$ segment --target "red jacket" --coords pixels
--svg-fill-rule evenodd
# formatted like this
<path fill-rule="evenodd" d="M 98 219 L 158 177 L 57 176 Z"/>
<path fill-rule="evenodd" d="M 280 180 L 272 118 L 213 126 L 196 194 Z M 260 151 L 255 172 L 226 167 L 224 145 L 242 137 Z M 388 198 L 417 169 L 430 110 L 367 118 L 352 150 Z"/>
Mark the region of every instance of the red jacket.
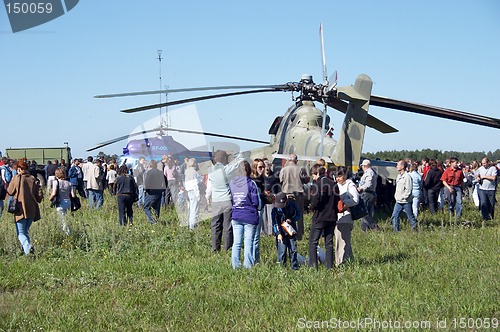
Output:
<path fill-rule="evenodd" d="M 460 169 L 454 169 L 453 167 L 450 167 L 446 168 L 441 177 L 441 181 L 445 181 L 448 185 L 453 186 L 460 186 L 463 184 L 464 176 L 463 171 Z"/>

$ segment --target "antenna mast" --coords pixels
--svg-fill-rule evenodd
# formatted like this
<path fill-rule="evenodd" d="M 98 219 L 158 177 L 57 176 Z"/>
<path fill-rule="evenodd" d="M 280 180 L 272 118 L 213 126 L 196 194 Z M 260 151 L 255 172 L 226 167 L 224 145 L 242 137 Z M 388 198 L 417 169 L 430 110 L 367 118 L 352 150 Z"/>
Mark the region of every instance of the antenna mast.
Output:
<path fill-rule="evenodd" d="M 157 50 L 157 54 L 158 54 L 157 60 L 159 61 L 159 88 L 161 91 L 162 87 L 162 67 L 161 69 L 162 62 L 161 62 L 163 58 L 161 57 L 162 51 L 163 50 Z M 161 128 L 163 123 L 162 118 L 162 107 L 159 108 L 160 120 L 160 128 Z M 160 92 L 159 97 L 159 102 L 161 105 L 162 101 L 162 95 Z"/>

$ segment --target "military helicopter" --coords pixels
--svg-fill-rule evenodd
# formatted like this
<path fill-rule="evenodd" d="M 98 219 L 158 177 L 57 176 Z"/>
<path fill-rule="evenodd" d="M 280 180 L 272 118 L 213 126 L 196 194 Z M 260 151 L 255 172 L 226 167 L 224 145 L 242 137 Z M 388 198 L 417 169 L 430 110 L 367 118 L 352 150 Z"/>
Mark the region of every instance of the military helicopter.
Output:
<path fill-rule="evenodd" d="M 321 48 L 323 63 L 323 83 L 315 83 L 311 75 L 302 75 L 300 81 L 274 85 L 220 86 L 161 90 L 103 95 L 94 96 L 98 98 L 105 98 L 153 94 L 218 90 L 235 90 L 230 92 L 207 95 L 121 110 L 125 113 L 133 113 L 152 109 L 201 101 L 211 99 L 268 92 L 285 92 L 298 93 L 297 97 L 293 98 L 294 102 L 282 116 L 277 116 L 271 125 L 269 131 L 271 138 L 267 145 L 245 152 L 244 156 L 249 159 L 268 157 L 276 165 L 281 166 L 283 157 L 293 153 L 304 159 L 322 158 L 335 164 L 347 166 L 354 172 L 358 171 L 366 125 L 382 133 L 398 132 L 395 128 L 367 113 L 371 105 L 443 118 L 496 128 L 500 128 L 500 119 L 450 109 L 394 99 L 371 94 L 373 82 L 369 76 L 364 74 L 359 75 L 352 86 L 337 87 L 336 73 L 328 80 L 325 60 L 322 25 L 320 25 Z M 327 135 L 330 128 L 330 120 L 327 114 L 327 106 L 345 114 L 338 141 Z M 392 167 L 378 169 L 379 175 L 394 178 L 396 170 Z M 323 104 L 323 111 L 316 107 L 314 102 Z M 105 142 L 101 146 L 109 144 Z"/>
<path fill-rule="evenodd" d="M 126 139 L 130 139 L 127 144 L 123 149 L 123 154 L 118 158 L 117 162 L 119 165 L 126 164 L 130 167 L 134 166 L 140 157 L 144 157 L 148 160 L 160 160 L 165 155 L 171 155 L 174 160 L 178 160 L 182 162 L 185 158 L 194 158 L 199 162 L 211 161 L 212 151 L 221 149 L 239 152 L 239 146 L 233 143 L 223 142 L 214 142 L 209 144 L 209 146 L 201 146 L 195 149 L 189 149 L 171 136 L 169 132 L 176 132 L 197 135 L 203 135 L 234 140 L 241 140 L 250 142 L 267 144 L 268 142 L 259 140 L 200 131 L 173 128 L 160 121 L 160 125 L 152 129 L 144 130 L 119 137 L 99 144 L 86 150 L 89 152 Z M 142 139 L 133 137 L 145 135 Z"/>

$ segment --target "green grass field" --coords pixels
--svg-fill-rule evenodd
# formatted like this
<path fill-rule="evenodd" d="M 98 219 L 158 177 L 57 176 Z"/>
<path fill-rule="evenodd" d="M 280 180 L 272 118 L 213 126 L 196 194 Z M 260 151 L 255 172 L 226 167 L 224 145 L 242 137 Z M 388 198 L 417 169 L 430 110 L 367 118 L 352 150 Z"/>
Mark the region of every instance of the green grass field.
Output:
<path fill-rule="evenodd" d="M 147 223 L 143 211 L 135 210 L 135 227 L 125 228 L 118 227 L 116 203 L 108 195 L 103 209 L 91 212 L 86 205 L 70 219 L 71 235 L 65 236 L 55 211 L 49 208 L 46 200 L 42 205 L 42 219 L 33 225 L 30 232 L 37 254 L 32 257 L 22 256 L 12 216 L 5 212 L 0 221 L 0 331 L 238 331 L 336 330 L 493 330 L 500 317 L 499 249 L 500 227 L 498 219 L 485 225 L 480 220 L 480 214 L 467 202 L 464 213 L 465 225 L 455 223 L 444 212 L 433 217 L 426 213 L 421 214 L 421 232 L 415 233 L 409 230 L 407 222 L 403 221 L 403 231 L 396 234 L 391 231 L 388 216 L 380 216 L 379 223 L 385 231 L 378 233 L 362 233 L 357 223 L 353 233 L 354 262 L 340 268 L 312 270 L 303 266 L 298 272 L 277 265 L 274 237 L 262 236 L 261 263 L 252 269 L 232 270 L 230 262 L 230 252 L 211 254 L 209 220 L 204 220 L 194 232 L 180 226 L 173 213 L 163 210 L 162 223 L 152 226 Z M 307 240 L 299 242 L 299 252 L 305 256 L 307 252 Z M 306 216 L 306 229 L 311 217 Z"/>

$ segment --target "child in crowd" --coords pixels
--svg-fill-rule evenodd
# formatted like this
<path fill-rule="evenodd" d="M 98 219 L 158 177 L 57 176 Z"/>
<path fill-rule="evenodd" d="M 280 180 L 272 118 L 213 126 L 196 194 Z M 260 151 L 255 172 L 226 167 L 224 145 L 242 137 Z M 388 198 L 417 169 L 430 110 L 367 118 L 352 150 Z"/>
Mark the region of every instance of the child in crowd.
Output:
<path fill-rule="evenodd" d="M 106 178 L 108 185 L 109 192 L 111 196 L 114 196 L 116 193 L 116 182 L 117 174 L 115 164 L 114 166 L 113 164 L 109 166 L 109 170 L 107 171 Z"/>
<path fill-rule="evenodd" d="M 286 262 L 286 251 L 288 250 L 291 268 L 294 270 L 298 270 L 299 266 L 297 258 L 297 243 L 295 233 L 296 235 L 296 223 L 301 217 L 301 212 L 297 204 L 293 200 L 289 200 L 286 194 L 282 192 L 277 194 L 271 214 L 272 218 L 273 233 L 275 234 L 277 242 L 277 248 L 278 260 L 283 267 Z"/>

